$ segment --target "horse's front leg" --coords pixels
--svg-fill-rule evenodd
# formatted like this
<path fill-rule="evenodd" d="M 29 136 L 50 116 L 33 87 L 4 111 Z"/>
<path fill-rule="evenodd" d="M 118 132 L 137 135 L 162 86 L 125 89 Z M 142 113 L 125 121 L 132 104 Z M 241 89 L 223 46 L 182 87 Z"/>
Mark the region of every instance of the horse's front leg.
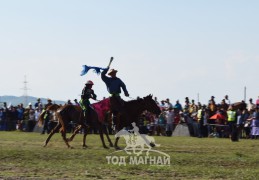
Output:
<path fill-rule="evenodd" d="M 112 147 L 113 147 L 113 144 L 108 134 L 107 126 L 105 126 L 104 133 L 105 134 L 107 139 L 109 143 L 109 146 Z"/>
<path fill-rule="evenodd" d="M 72 148 L 69 144 L 66 137 L 66 129 L 64 128 L 62 128 L 61 133 L 63 139 L 68 147 L 68 148 Z"/>
<path fill-rule="evenodd" d="M 57 129 L 58 129 L 62 126 L 61 125 L 59 122 L 54 129 L 52 129 L 46 141 L 45 142 L 44 146 L 42 147 L 46 147 L 52 136 L 56 133 Z"/>
<path fill-rule="evenodd" d="M 102 143 L 103 147 L 107 149 L 108 149 L 108 148 L 105 143 L 104 140 L 103 133 L 103 129 L 101 124 L 99 127 L 99 132 Z"/>

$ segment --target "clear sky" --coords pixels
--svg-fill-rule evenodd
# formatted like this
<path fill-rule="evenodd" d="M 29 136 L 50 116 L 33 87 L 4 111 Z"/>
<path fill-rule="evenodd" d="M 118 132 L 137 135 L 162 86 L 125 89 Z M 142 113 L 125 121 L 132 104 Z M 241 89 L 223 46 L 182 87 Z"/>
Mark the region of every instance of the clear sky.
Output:
<path fill-rule="evenodd" d="M 255 100 L 259 94 L 258 72 L 259 64 L 259 0 L 130 0 L 126 1 L 110 0 L 16 0 L 0 0 L 0 68 L 1 82 L 0 95 L 8 95 L 23 96 L 24 76 L 26 75 L 28 83 L 28 95 L 38 97 L 50 98 L 58 100 L 78 99 L 85 82 L 90 79 L 96 83 L 93 87 L 99 99 L 108 95 L 106 88 L 100 77 L 91 71 L 85 76 L 79 76 L 83 65 L 106 67 L 111 56 L 115 58 L 111 67 L 118 70 L 117 76 L 124 81 L 131 97 L 144 96 L 152 94 L 160 100 L 168 98 L 174 103 L 178 98 L 182 104 L 186 96 L 197 101 L 199 93 L 199 100 L 205 104 L 213 94 L 216 98 L 216 102 L 220 102 L 227 93 L 232 102 L 244 99 L 244 87 L 246 86 L 247 99 L 251 97 Z M 123 99 L 130 100 L 123 95 Z"/>

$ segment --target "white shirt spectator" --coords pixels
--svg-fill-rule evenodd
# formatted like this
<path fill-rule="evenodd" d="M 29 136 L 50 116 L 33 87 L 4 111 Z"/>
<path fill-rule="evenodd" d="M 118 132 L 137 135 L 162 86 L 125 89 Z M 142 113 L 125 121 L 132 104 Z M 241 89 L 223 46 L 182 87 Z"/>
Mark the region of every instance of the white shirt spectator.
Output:
<path fill-rule="evenodd" d="M 166 118 L 167 124 L 173 124 L 175 116 L 174 112 L 171 108 L 170 110 L 166 112 Z"/>

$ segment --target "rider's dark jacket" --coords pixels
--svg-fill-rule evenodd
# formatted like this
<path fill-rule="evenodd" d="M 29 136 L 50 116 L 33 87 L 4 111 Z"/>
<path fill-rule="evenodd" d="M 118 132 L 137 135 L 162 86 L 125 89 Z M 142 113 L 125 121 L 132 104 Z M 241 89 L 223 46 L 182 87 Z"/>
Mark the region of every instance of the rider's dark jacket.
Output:
<path fill-rule="evenodd" d="M 126 96 L 128 93 L 128 92 L 126 88 L 126 86 L 122 80 L 120 78 L 116 77 L 110 77 L 106 76 L 106 72 L 107 73 L 109 69 L 108 68 L 104 70 L 103 70 L 101 74 L 101 77 L 102 79 L 105 83 L 107 87 L 108 92 L 112 95 L 117 95 L 118 97 L 121 92 L 121 88 L 122 88 Z"/>
<path fill-rule="evenodd" d="M 89 99 L 91 98 L 96 99 L 97 96 L 96 95 L 94 92 L 94 90 L 93 90 L 86 85 L 83 89 L 82 92 L 81 97 L 80 104 L 83 110 L 87 110 L 89 108 L 90 104 L 90 103 Z"/>

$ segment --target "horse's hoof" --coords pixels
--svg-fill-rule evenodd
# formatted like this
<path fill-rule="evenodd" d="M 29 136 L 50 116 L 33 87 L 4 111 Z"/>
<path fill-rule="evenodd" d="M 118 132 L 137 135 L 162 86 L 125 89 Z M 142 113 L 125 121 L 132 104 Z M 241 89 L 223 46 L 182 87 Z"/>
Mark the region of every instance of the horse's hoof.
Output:
<path fill-rule="evenodd" d="M 67 148 L 71 149 L 75 149 L 71 146 Z"/>
<path fill-rule="evenodd" d="M 87 145 L 83 145 L 83 149 L 86 149 L 88 146 Z"/>
<path fill-rule="evenodd" d="M 115 149 L 118 150 L 122 150 L 120 147 L 116 146 Z"/>
<path fill-rule="evenodd" d="M 151 147 L 155 147 L 156 145 L 155 144 L 151 142 L 150 145 Z"/>
<path fill-rule="evenodd" d="M 109 149 L 109 147 L 107 147 L 106 145 L 102 147 L 106 148 L 104 149 Z"/>

